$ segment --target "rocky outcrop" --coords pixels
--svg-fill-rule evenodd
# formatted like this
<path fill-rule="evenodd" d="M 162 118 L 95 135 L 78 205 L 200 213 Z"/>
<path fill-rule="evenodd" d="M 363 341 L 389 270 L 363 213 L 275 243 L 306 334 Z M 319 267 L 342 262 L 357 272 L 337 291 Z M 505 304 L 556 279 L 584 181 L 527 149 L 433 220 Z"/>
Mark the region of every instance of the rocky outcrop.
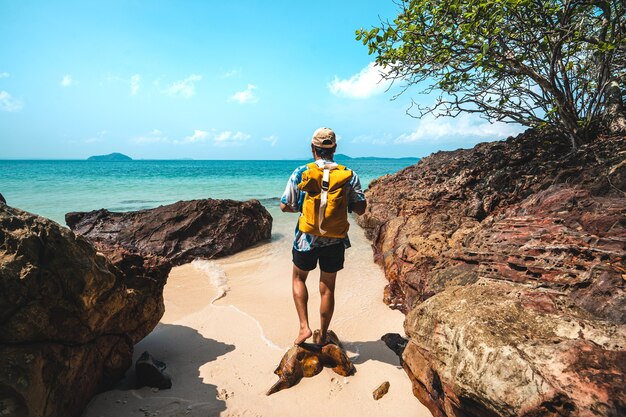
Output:
<path fill-rule="evenodd" d="M 162 257 L 176 265 L 190 262 L 196 258 L 214 258 L 232 254 L 271 237 L 272 217 L 257 200 L 242 201 L 205 199 L 179 202 L 155 208 L 131 212 L 111 212 L 105 209 L 89 212 L 74 212 L 66 214 L 66 223 L 75 232 L 89 239 L 99 249 L 108 253 L 122 247 L 132 253 Z"/>
<path fill-rule="evenodd" d="M 21 416 L 77 416 L 95 393 L 111 385 L 131 366 L 133 346 L 156 326 L 164 310 L 162 292 L 170 267 L 168 263 L 153 257 L 146 258 L 122 251 L 115 255 L 116 266 L 101 254 L 85 239 L 51 221 L 5 205 L 0 205 L 0 415 Z"/>
<path fill-rule="evenodd" d="M 517 416 L 622 415 L 626 408 L 625 379 L 626 283 L 626 137 L 601 137 L 572 153 L 566 141 L 551 133 L 532 130 L 508 141 L 478 144 L 474 149 L 436 153 L 395 175 L 384 177 L 369 186 L 367 212 L 359 221 L 373 241 L 376 261 L 381 264 L 389 281 L 384 301 L 408 314 L 404 329 L 410 338 L 403 355 L 405 369 L 414 382 L 414 391 L 436 416 Z"/>

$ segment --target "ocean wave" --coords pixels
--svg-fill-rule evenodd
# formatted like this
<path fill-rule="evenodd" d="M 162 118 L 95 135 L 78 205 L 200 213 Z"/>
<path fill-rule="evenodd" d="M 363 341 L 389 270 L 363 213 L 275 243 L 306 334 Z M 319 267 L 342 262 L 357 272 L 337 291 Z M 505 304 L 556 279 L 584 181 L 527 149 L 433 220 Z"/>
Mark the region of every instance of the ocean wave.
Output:
<path fill-rule="evenodd" d="M 277 203 L 281 202 L 280 201 L 280 197 L 268 197 L 264 198 L 260 198 L 258 199 L 260 203 L 264 205 L 268 205 L 273 204 L 278 205 Z"/>
<path fill-rule="evenodd" d="M 209 278 L 210 284 L 217 289 L 217 295 L 211 300 L 211 304 L 225 296 L 229 290 L 228 281 L 225 271 L 222 268 L 217 262 L 208 260 L 196 259 L 191 264 L 198 270 L 202 272 Z"/>
<path fill-rule="evenodd" d="M 234 305 L 230 305 L 226 306 L 233 309 L 239 313 L 247 317 L 253 321 L 256 325 L 259 331 L 261 338 L 266 345 L 271 348 L 277 350 L 281 351 L 286 350 L 277 345 L 266 336 L 263 328 L 260 322 L 255 318 L 251 315 L 241 310 Z"/>
<path fill-rule="evenodd" d="M 137 199 L 133 200 L 123 200 L 118 203 L 121 204 L 139 204 L 154 203 L 158 203 L 164 201 L 162 200 L 144 200 Z"/>
<path fill-rule="evenodd" d="M 191 264 L 198 270 L 204 273 L 209 278 L 211 285 L 217 289 L 217 295 L 211 300 L 210 304 L 214 304 L 214 302 L 224 297 L 229 290 L 228 281 L 226 274 L 222 267 L 215 261 L 196 259 Z M 251 315 L 243 311 L 231 304 L 231 305 L 219 306 L 215 306 L 219 308 L 230 308 L 247 317 L 255 323 L 259 331 L 261 338 L 266 345 L 273 349 L 282 350 L 279 346 L 274 343 L 266 336 L 263 328 L 260 322 Z"/>
<path fill-rule="evenodd" d="M 154 206 L 152 205 L 142 204 L 144 205 L 137 205 L 117 206 L 109 207 L 108 210 L 112 212 L 124 212 L 137 211 L 141 210 L 154 208 Z"/>

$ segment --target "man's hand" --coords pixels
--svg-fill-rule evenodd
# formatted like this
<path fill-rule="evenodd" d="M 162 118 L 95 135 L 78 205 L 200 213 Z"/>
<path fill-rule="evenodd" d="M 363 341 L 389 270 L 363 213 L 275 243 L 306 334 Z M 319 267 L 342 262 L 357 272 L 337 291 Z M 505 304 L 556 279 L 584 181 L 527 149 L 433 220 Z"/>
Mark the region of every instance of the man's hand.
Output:
<path fill-rule="evenodd" d="M 297 212 L 294 208 L 281 202 L 280 204 L 280 208 L 282 212 L 295 213 Z"/>
<path fill-rule="evenodd" d="M 365 200 L 354 202 L 352 208 L 352 212 L 356 213 L 356 214 L 360 215 L 364 214 L 365 211 L 367 206 L 367 202 Z"/>

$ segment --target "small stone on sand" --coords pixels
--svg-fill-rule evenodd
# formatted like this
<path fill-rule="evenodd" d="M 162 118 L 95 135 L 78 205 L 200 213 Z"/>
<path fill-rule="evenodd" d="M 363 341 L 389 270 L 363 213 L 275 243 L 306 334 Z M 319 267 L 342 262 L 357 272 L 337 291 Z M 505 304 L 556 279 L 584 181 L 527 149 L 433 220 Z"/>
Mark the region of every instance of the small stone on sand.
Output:
<path fill-rule="evenodd" d="M 390 385 L 389 381 L 385 381 L 377 388 L 373 391 L 373 397 L 375 400 L 379 400 L 381 398 L 388 392 Z"/>

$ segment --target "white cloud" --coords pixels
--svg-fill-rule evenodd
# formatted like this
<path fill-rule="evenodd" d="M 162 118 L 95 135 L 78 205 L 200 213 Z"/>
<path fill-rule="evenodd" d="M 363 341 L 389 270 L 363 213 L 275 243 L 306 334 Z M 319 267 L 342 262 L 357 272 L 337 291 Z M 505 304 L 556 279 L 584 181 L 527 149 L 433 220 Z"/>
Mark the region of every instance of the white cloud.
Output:
<path fill-rule="evenodd" d="M 337 96 L 358 99 L 363 99 L 368 98 L 383 92 L 391 85 L 391 81 L 383 79 L 383 75 L 386 71 L 372 62 L 358 73 L 347 79 L 339 79 L 336 75 L 332 82 L 327 85 L 331 93 Z"/>
<path fill-rule="evenodd" d="M 165 93 L 171 96 L 181 96 L 185 98 L 190 98 L 196 94 L 195 84 L 196 82 L 202 80 L 202 75 L 192 74 L 183 80 L 176 81 L 169 87 L 165 91 Z"/>
<path fill-rule="evenodd" d="M 132 96 L 136 95 L 139 91 L 140 87 L 141 78 L 139 74 L 136 74 L 131 77 L 130 82 L 131 94 Z"/>
<path fill-rule="evenodd" d="M 398 144 L 405 143 L 410 143 L 420 141 L 436 141 L 442 139 L 447 139 L 463 137 L 483 138 L 494 140 L 501 139 L 518 134 L 522 130 L 520 126 L 500 122 L 492 123 L 480 118 L 466 114 L 462 114 L 454 118 L 448 117 L 435 118 L 434 116 L 426 116 L 420 119 L 417 128 L 412 132 L 407 134 L 403 134 L 397 137 L 394 142 Z"/>
<path fill-rule="evenodd" d="M 184 139 L 184 143 L 204 142 L 208 137 L 209 133 L 208 131 L 196 130 L 195 129 L 193 135 L 189 136 Z"/>
<path fill-rule="evenodd" d="M 234 77 L 240 75 L 242 71 L 241 68 L 236 68 L 238 69 L 232 69 L 223 73 L 221 76 L 221 78 L 229 78 Z"/>
<path fill-rule="evenodd" d="M 231 101 L 236 101 L 241 104 L 250 103 L 254 103 L 258 102 L 258 98 L 254 92 L 257 88 L 254 84 L 248 84 L 246 89 L 242 91 L 237 92 L 228 99 Z"/>
<path fill-rule="evenodd" d="M 170 141 L 168 137 L 163 134 L 160 130 L 155 129 L 146 135 L 139 136 L 131 139 L 133 143 L 140 144 L 163 143 L 169 143 Z"/>
<path fill-rule="evenodd" d="M 270 146 L 274 147 L 278 141 L 279 139 L 279 137 L 275 135 L 271 135 L 267 137 L 262 138 L 264 139 L 262 140 L 269 142 L 270 144 Z"/>
<path fill-rule="evenodd" d="M 1 72 L 0 74 L 0 78 L 7 78 L 11 75 L 7 72 Z"/>
<path fill-rule="evenodd" d="M 232 131 L 223 131 L 219 132 L 215 129 L 211 129 L 210 131 L 206 131 L 194 129 L 193 134 L 180 140 L 174 140 L 173 143 L 178 144 L 182 144 L 205 143 L 210 142 L 217 146 L 225 147 L 228 146 L 239 145 L 250 138 L 250 135 L 239 131 L 234 132 Z"/>
<path fill-rule="evenodd" d="M 84 142 L 87 143 L 95 143 L 104 141 L 104 136 L 105 136 L 107 132 L 105 131 L 99 131 L 93 136 L 86 139 L 85 140 Z"/>
<path fill-rule="evenodd" d="M 221 146 L 225 146 L 240 145 L 244 141 L 248 140 L 250 137 L 250 135 L 239 131 L 235 132 L 229 131 L 224 131 L 214 136 L 213 140 L 216 145 Z"/>
<path fill-rule="evenodd" d="M 0 91 L 0 110 L 8 112 L 15 112 L 20 110 L 24 107 L 23 102 L 19 100 L 12 97 L 8 92 L 4 91 Z"/>
<path fill-rule="evenodd" d="M 60 83 L 61 86 L 65 88 L 70 86 L 74 84 L 75 83 L 71 75 L 67 74 L 65 75 L 64 75 Z"/>

